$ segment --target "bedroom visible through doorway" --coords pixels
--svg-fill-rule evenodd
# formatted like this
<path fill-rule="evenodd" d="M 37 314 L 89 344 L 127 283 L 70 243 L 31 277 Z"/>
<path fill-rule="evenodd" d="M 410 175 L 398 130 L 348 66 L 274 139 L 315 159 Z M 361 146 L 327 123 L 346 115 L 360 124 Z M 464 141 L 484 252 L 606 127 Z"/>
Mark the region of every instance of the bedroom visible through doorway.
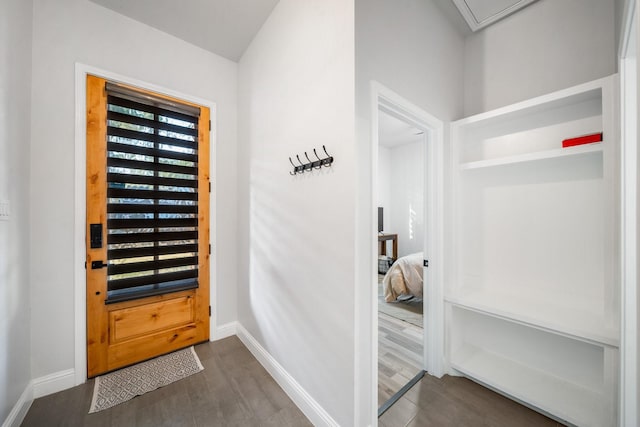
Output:
<path fill-rule="evenodd" d="M 372 330 L 372 377 L 371 402 L 379 417 L 427 373 L 438 378 L 444 376 L 444 304 L 442 279 L 444 228 L 443 221 L 444 195 L 443 122 L 401 96 L 377 82 L 371 82 L 371 129 L 371 242 L 370 299 Z M 379 359 L 386 356 L 384 345 L 378 343 L 391 335 L 390 325 L 381 319 L 379 307 L 393 306 L 407 312 L 406 308 L 416 308 L 420 295 L 422 287 L 422 329 L 408 321 L 408 315 L 398 321 L 405 338 L 397 340 L 397 335 L 389 340 L 395 350 L 403 350 L 398 343 L 419 353 L 421 347 L 422 353 L 413 367 L 404 366 L 403 375 L 408 378 L 417 369 L 417 374 L 380 407 L 380 403 L 385 396 L 384 379 L 379 378 L 381 371 L 393 375 Z M 403 183 L 390 184 L 388 191 L 381 187 L 379 169 L 386 153 L 380 160 L 381 138 L 384 145 L 386 126 L 394 122 L 422 146 L 421 154 L 398 152 L 397 161 L 404 176 L 419 183 L 410 189 L 397 187 Z M 404 195 L 405 201 L 411 200 L 397 220 L 389 207 L 385 220 L 384 200 L 379 204 L 379 197 L 390 199 L 393 191 L 396 196 Z M 415 277 L 402 287 L 395 276 Z M 388 355 L 400 365 L 406 363 L 402 356 Z M 378 268 L 387 269 L 386 278 L 380 276 Z M 382 217 L 378 228 L 378 207 L 382 207 Z M 391 301 L 387 303 L 385 296 L 385 284 Z M 389 265 L 388 259 L 380 256 L 392 257 L 394 262 Z M 413 343 L 407 338 L 412 335 L 414 339 Z M 381 306 L 381 296 L 386 304 Z M 421 268 L 422 279 L 418 276 Z M 390 118 L 391 123 L 385 123 Z"/>
<path fill-rule="evenodd" d="M 377 306 L 378 328 L 378 405 L 380 414 L 395 402 L 394 396 L 399 395 L 402 389 L 424 373 L 424 322 L 423 299 L 423 271 L 425 235 L 425 173 L 425 151 L 426 135 L 424 131 L 388 111 L 380 109 L 378 119 L 378 177 L 377 199 L 378 211 L 378 279 L 377 284 L 378 302 Z"/>

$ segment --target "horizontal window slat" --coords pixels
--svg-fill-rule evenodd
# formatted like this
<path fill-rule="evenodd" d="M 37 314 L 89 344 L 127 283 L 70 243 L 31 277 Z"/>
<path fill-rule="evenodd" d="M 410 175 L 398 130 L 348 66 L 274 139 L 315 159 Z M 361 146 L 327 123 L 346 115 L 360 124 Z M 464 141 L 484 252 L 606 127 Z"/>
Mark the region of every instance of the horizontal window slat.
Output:
<path fill-rule="evenodd" d="M 191 141 L 163 136 L 156 135 L 125 129 L 109 126 L 107 126 L 107 135 L 115 136 L 130 139 L 151 142 L 157 142 L 165 145 L 192 148 L 192 149 L 196 148 L 196 141 Z"/>
<path fill-rule="evenodd" d="M 194 278 L 195 280 L 198 276 L 198 270 L 186 270 L 177 272 L 129 278 L 108 281 L 108 290 L 112 291 L 148 285 L 159 284 L 178 280 Z"/>
<path fill-rule="evenodd" d="M 155 242 L 163 242 L 183 240 L 194 240 L 198 239 L 198 231 L 180 231 L 178 232 L 168 232 L 125 234 L 107 234 L 107 243 L 110 244 L 134 243 Z"/>
<path fill-rule="evenodd" d="M 113 275 L 138 272 L 188 266 L 198 266 L 198 256 L 193 257 L 171 258 L 172 259 L 150 261 L 130 263 L 116 264 L 109 263 L 108 270 L 108 275 Z"/>
<path fill-rule="evenodd" d="M 184 179 L 161 177 L 119 173 L 108 173 L 107 178 L 108 182 L 118 183 L 139 184 L 162 186 L 188 187 L 193 188 L 198 188 L 198 179 Z"/>
<path fill-rule="evenodd" d="M 134 116 L 112 111 L 107 111 L 107 119 L 127 123 L 153 128 L 190 136 L 197 136 L 198 134 L 197 128 L 192 128 L 175 125 L 158 121 L 151 120 L 141 117 Z M 190 122 L 194 124 L 197 122 L 191 120 Z"/>
<path fill-rule="evenodd" d="M 177 245 L 165 246 L 157 246 L 136 248 L 116 249 L 108 250 L 108 260 L 117 259 L 141 257 L 146 256 L 167 255 L 171 255 L 185 253 L 198 253 L 198 244 L 175 244 Z"/>
<path fill-rule="evenodd" d="M 190 122 L 198 119 L 193 116 L 169 110 L 163 108 L 142 103 L 112 95 L 108 95 L 107 103 L 113 105 L 145 112 L 150 113 L 155 115 L 159 115 L 184 121 L 188 121 Z"/>
<path fill-rule="evenodd" d="M 114 213 L 151 214 L 165 213 L 186 214 L 198 214 L 198 205 L 166 205 L 134 204 L 108 204 L 107 209 L 108 213 Z"/>
<path fill-rule="evenodd" d="M 107 226 L 109 230 L 129 229 L 140 228 L 158 228 L 181 227 L 197 227 L 198 223 L 198 218 L 161 218 L 157 219 L 107 219 Z"/>
<path fill-rule="evenodd" d="M 149 156 L 175 160 L 197 162 L 198 158 L 197 154 L 192 154 L 175 151 L 159 149 L 155 149 L 136 145 L 127 144 L 112 142 L 108 142 L 107 149 L 110 152 L 117 152 Z"/>
<path fill-rule="evenodd" d="M 180 106 L 150 96 L 120 91 L 113 86 L 108 86 L 107 129 L 107 184 L 107 211 L 108 275 L 108 300 L 121 300 L 170 291 L 174 288 L 197 287 L 198 268 L 198 138 L 199 110 Z M 163 232 L 149 232 L 163 228 Z"/>
<path fill-rule="evenodd" d="M 195 192 L 164 191 L 163 191 L 128 189 L 118 188 L 107 188 L 107 197 L 112 198 L 127 198 L 171 200 L 180 200 L 197 201 L 199 195 Z"/>
<path fill-rule="evenodd" d="M 187 279 L 171 282 L 165 282 L 158 286 L 148 287 L 150 286 L 139 286 L 122 290 L 110 290 L 108 293 L 108 297 L 105 303 L 108 304 L 144 298 L 156 295 L 164 294 L 198 288 L 198 281 L 195 279 Z"/>
<path fill-rule="evenodd" d="M 197 167 L 191 167 L 157 163 L 132 160 L 115 158 L 109 157 L 107 160 L 107 165 L 113 167 L 117 167 L 133 169 L 167 172 L 170 172 L 197 176 L 198 172 Z"/>

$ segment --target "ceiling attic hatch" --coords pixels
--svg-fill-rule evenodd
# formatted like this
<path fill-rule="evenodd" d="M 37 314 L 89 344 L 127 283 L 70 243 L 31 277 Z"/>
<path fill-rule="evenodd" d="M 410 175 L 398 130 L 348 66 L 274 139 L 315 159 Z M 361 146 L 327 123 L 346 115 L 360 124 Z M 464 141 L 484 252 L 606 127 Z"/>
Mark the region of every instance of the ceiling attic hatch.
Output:
<path fill-rule="evenodd" d="M 521 9 L 537 0 L 452 0 L 455 4 L 468 24 L 472 31 L 477 31 Z"/>

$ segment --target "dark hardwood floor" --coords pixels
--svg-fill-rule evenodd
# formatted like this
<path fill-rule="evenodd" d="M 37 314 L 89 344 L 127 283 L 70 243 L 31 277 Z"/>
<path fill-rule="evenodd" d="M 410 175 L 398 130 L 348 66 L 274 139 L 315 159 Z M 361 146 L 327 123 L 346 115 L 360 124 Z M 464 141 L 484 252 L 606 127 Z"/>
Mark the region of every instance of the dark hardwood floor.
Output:
<path fill-rule="evenodd" d="M 393 406 L 379 418 L 379 427 L 546 427 L 557 427 L 563 425 L 471 381 L 465 378 L 444 376 L 441 380 L 425 374 L 425 377 L 413 387 Z"/>
<path fill-rule="evenodd" d="M 312 426 L 308 420 L 245 347 L 236 336 L 227 339 L 195 346 L 205 370 L 197 374 L 104 411 L 88 415 L 93 389 L 93 380 L 65 391 L 34 400 L 22 426 L 105 426 L 167 427 L 196 426 L 258 426 L 297 427 Z M 556 422 L 547 418 L 466 379 L 445 376 L 442 380 L 427 375 L 380 418 L 379 426 L 384 427 L 408 426 L 413 427 L 483 427 L 521 427 L 560 426 Z"/>
<path fill-rule="evenodd" d="M 88 414 L 93 391 L 93 380 L 74 388 L 35 400 L 22 425 L 26 427 L 35 426 L 125 426 L 148 427 L 243 426 L 256 426 L 291 427 L 312 426 L 308 420 L 245 347 L 236 336 L 196 346 L 196 351 L 205 369 L 199 373 L 101 412 Z"/>

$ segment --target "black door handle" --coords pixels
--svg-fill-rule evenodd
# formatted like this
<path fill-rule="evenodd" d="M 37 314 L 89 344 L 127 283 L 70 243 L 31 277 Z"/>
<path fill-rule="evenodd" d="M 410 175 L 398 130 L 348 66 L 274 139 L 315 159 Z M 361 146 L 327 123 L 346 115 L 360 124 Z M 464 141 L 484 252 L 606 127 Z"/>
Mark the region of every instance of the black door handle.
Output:
<path fill-rule="evenodd" d="M 92 261 L 91 264 L 91 268 L 94 269 L 98 269 L 108 267 L 108 264 L 103 262 L 102 260 L 98 261 Z"/>

